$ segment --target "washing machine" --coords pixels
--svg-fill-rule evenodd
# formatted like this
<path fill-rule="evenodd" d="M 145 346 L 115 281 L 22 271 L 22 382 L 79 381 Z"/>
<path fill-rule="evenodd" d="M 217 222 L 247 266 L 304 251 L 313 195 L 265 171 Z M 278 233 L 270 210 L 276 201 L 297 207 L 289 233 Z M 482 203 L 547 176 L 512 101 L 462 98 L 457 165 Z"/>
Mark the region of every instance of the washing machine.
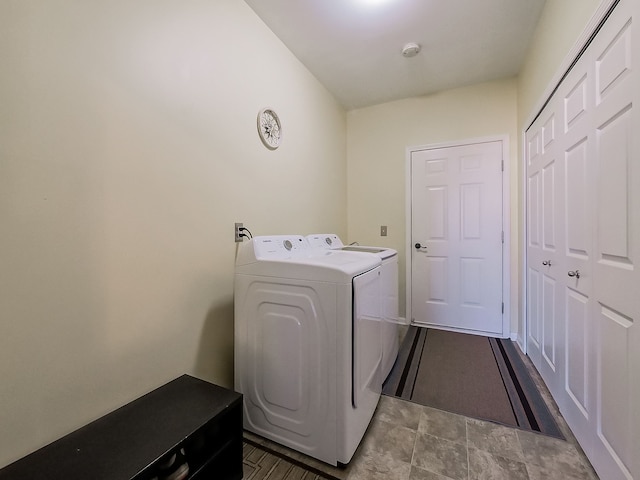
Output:
<path fill-rule="evenodd" d="M 247 430 L 330 464 L 347 464 L 351 459 L 373 415 L 381 393 L 382 380 L 380 367 L 382 362 L 380 288 L 381 259 L 368 253 L 313 249 L 302 235 L 256 237 L 242 245 L 237 255 L 234 286 L 235 328 L 235 389 L 243 394 L 243 423 Z"/>
<path fill-rule="evenodd" d="M 384 381 L 389 374 L 397 358 L 399 346 L 398 317 L 399 313 L 398 298 L 398 255 L 396 250 L 389 248 L 383 247 L 352 245 L 345 246 L 339 237 L 335 234 L 313 234 L 306 237 L 312 247 L 354 252 L 367 252 L 378 256 L 382 259 L 381 276 L 381 290 L 383 323 L 382 328 L 382 347 L 383 355 L 381 376 Z"/>

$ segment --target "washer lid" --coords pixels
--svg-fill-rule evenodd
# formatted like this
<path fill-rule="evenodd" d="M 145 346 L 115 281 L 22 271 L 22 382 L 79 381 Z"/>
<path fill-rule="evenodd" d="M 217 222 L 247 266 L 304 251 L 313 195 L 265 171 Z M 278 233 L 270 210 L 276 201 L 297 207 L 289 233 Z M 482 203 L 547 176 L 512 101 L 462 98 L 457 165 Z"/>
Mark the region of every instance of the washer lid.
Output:
<path fill-rule="evenodd" d="M 396 250 L 390 248 L 384 247 L 353 245 L 345 246 L 339 237 L 335 234 L 313 234 L 311 235 L 307 235 L 306 239 L 311 247 L 330 249 L 339 249 L 351 252 L 359 252 L 377 254 L 383 259 L 390 258 L 397 254 Z"/>
<path fill-rule="evenodd" d="M 397 251 L 393 249 L 384 247 L 364 246 L 349 245 L 340 248 L 344 251 L 357 252 L 362 252 L 373 253 L 379 255 L 383 259 L 395 256 L 397 253 Z"/>

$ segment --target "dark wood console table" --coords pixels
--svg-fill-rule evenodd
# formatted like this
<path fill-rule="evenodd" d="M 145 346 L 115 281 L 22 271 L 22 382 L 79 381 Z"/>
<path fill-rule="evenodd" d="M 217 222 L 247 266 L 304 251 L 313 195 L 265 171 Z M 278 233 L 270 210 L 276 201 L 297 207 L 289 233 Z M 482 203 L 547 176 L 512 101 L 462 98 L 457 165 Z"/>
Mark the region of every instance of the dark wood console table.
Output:
<path fill-rule="evenodd" d="M 183 448 L 189 468 L 187 479 L 241 480 L 242 473 L 242 395 L 187 375 L 176 379 L 17 461 L 0 470 L 0 480 L 152 480 L 160 474 L 159 466 Z"/>

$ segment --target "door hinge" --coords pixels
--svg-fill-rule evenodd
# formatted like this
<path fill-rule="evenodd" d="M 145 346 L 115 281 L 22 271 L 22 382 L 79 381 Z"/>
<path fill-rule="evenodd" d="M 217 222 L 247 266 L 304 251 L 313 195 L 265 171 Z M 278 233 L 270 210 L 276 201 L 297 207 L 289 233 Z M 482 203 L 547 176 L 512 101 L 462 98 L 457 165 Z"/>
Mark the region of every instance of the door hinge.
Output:
<path fill-rule="evenodd" d="M 502 314 L 504 314 L 504 302 L 502 302 Z"/>
<path fill-rule="evenodd" d="M 504 231 L 502 231 L 501 234 L 501 241 L 503 245 L 504 243 Z"/>
<path fill-rule="evenodd" d="M 504 160 L 501 160 L 501 171 L 504 172 Z"/>

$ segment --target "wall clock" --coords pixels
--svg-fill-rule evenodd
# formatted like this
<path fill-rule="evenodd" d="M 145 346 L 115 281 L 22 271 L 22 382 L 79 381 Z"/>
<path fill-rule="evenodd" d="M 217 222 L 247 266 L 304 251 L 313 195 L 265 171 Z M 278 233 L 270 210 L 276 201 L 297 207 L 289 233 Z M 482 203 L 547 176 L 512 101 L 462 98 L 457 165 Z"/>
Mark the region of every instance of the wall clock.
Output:
<path fill-rule="evenodd" d="M 258 133 L 264 145 L 269 149 L 273 150 L 279 147 L 282 139 L 282 127 L 278 115 L 271 108 L 264 108 L 258 113 L 257 122 Z"/>

